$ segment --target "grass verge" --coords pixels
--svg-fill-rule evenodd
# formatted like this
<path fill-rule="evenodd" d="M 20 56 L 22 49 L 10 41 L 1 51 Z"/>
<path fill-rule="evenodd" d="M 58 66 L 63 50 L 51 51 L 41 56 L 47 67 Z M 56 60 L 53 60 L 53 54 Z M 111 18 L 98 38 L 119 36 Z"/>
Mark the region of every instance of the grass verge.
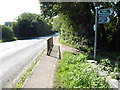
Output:
<path fill-rule="evenodd" d="M 16 88 L 21 88 L 22 87 L 26 80 L 31 74 L 34 68 L 43 55 L 46 50 L 47 49 L 43 50 L 43 51 L 40 55 L 30 67 L 28 68 L 23 76 L 24 77 L 21 77 L 20 81 L 17 83 Z"/>
<path fill-rule="evenodd" d="M 89 47 L 85 45 L 81 45 L 72 41 L 70 42 L 66 41 L 68 40 L 63 40 L 61 37 L 59 40 L 60 43 L 68 46 L 73 47 L 81 51 L 88 52 L 89 52 L 89 53 L 93 51 L 93 47 Z"/>
<path fill-rule="evenodd" d="M 120 52 L 115 52 L 114 50 L 114 52 L 100 51 L 99 53 L 98 51 L 97 64 L 99 64 L 99 65 L 101 69 L 102 70 L 107 71 L 109 76 L 111 76 L 111 78 L 116 79 L 120 81 Z M 72 45 L 67 43 L 67 41 L 60 38 L 59 41 L 60 43 L 65 45 L 74 47 L 75 48 L 77 47 L 72 46 Z M 86 48 L 87 52 L 88 50 L 89 56 L 90 54 L 93 60 L 93 50 L 92 52 Z M 80 51 L 85 51 L 81 49 L 80 49 Z"/>
<path fill-rule="evenodd" d="M 59 39 L 59 41 L 60 43 L 68 46 L 73 47 L 72 45 L 67 43 L 65 40 L 61 39 Z"/>
<path fill-rule="evenodd" d="M 111 87 L 106 81 L 105 83 L 104 77 L 98 75 L 98 71 L 97 67 L 92 67 L 91 64 L 90 64 L 85 61 L 91 58 L 85 53 L 76 54 L 71 52 L 64 52 L 63 55 L 63 59 L 59 61 L 59 64 L 57 68 L 58 69 L 56 75 L 57 83 L 56 88 L 111 88 Z"/>

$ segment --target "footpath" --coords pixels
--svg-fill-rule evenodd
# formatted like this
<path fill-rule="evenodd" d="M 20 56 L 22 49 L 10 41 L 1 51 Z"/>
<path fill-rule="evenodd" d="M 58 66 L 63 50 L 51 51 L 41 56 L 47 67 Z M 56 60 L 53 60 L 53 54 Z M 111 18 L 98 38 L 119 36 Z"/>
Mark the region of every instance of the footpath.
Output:
<path fill-rule="evenodd" d="M 54 80 L 55 69 L 57 65 L 59 58 L 59 52 L 58 48 L 60 45 L 60 43 L 58 43 L 58 37 L 54 37 L 53 41 L 54 45 L 52 50 L 50 56 L 47 55 L 47 52 L 45 52 L 43 56 L 40 60 L 40 61 L 36 67 L 35 68 L 35 69 L 30 77 L 25 84 L 23 88 L 53 88 Z"/>
<path fill-rule="evenodd" d="M 35 69 L 30 77 L 25 84 L 23 88 L 52 88 L 54 87 L 55 77 L 55 73 L 56 67 L 58 63 L 60 55 L 63 51 L 71 51 L 76 52 L 76 49 L 75 49 L 71 47 L 66 46 L 59 43 L 58 39 L 60 38 L 58 37 L 53 37 L 53 43 L 54 45 L 52 50 L 50 56 L 47 55 L 47 52 L 45 52 L 43 56 L 40 60 L 40 61 L 36 67 L 35 68 Z"/>

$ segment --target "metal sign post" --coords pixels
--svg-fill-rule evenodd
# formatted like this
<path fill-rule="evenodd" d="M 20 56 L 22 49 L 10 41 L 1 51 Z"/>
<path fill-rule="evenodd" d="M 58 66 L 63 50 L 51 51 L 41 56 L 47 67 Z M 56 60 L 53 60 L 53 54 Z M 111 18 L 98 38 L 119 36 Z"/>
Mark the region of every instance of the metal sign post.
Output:
<path fill-rule="evenodd" d="M 113 9 L 111 8 L 103 9 L 99 9 L 98 11 L 98 7 L 95 7 L 96 11 L 95 19 L 95 23 L 93 27 L 95 32 L 94 46 L 94 59 L 96 59 L 96 55 L 97 41 L 97 24 L 102 24 L 111 22 L 110 21 L 110 17 L 109 16 L 113 14 Z"/>
<path fill-rule="evenodd" d="M 94 59 L 96 59 L 96 53 L 97 41 L 97 21 L 98 13 L 97 15 L 98 10 L 97 6 L 95 9 L 96 9 L 95 22 L 94 30 L 95 28 L 94 32 L 95 30 L 95 34 L 94 47 Z"/>

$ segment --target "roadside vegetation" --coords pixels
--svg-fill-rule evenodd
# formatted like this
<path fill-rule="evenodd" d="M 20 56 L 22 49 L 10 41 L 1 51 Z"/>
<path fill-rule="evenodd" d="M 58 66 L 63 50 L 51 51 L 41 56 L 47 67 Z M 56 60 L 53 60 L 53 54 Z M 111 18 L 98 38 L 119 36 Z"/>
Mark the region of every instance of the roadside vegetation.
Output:
<path fill-rule="evenodd" d="M 116 80 L 120 81 L 120 70 L 118 66 L 120 63 L 120 62 L 116 62 L 115 65 L 111 64 L 111 63 L 110 59 L 104 58 L 100 59 L 97 63 L 98 64 L 100 69 L 102 70 L 100 71 L 106 71 L 107 75 L 111 77 L 112 79 L 116 79 Z"/>
<path fill-rule="evenodd" d="M 99 76 L 98 73 L 98 68 L 96 67 L 94 67 L 90 64 L 85 61 L 91 59 L 91 57 L 85 53 L 83 52 L 79 54 L 77 54 L 70 52 L 65 52 L 64 51 L 62 60 L 59 61 L 59 64 L 57 68 L 58 69 L 57 72 L 56 77 L 57 81 L 57 85 L 55 86 L 58 88 L 111 88 L 111 86 L 105 81 L 103 76 Z"/>
<path fill-rule="evenodd" d="M 107 51 L 111 52 L 120 51 L 120 13 L 120 2 L 115 3 L 113 2 L 101 2 L 97 3 L 93 2 L 55 2 L 51 2 L 43 3 L 45 2 L 40 2 L 41 14 L 42 19 L 46 21 L 52 28 L 52 30 L 58 31 L 61 39 L 65 40 L 66 43 L 71 45 L 77 48 L 78 49 L 86 51 L 90 51 L 93 52 L 94 42 L 94 33 L 93 26 L 95 23 L 95 7 L 99 7 L 100 9 L 111 8 L 113 9 L 115 13 L 113 13 L 113 15 L 109 18 L 111 19 L 109 23 L 102 24 L 98 24 L 97 41 L 97 50 Z"/>
<path fill-rule="evenodd" d="M 94 39 L 94 35 L 95 33 L 93 29 L 93 25 L 95 24 L 95 16 L 96 10 L 95 12 L 95 7 L 99 7 L 101 9 L 112 8 L 114 11 L 113 15 L 109 17 L 111 19 L 109 23 L 102 24 L 98 24 L 97 27 L 98 27 L 97 34 L 97 60 L 96 58 L 97 63 L 102 69 L 103 70 L 107 71 L 109 75 L 118 80 L 119 80 L 119 73 L 120 66 L 119 68 L 120 60 L 120 1 L 115 3 L 115 2 L 64 2 L 40 2 L 40 0 L 39 0 L 41 11 L 41 15 L 42 19 L 50 25 L 54 31 L 58 31 L 60 36 L 60 40 L 59 41 L 63 44 L 65 44 L 73 47 L 79 49 L 77 50 L 82 51 L 93 57 Z M 83 67 L 88 68 L 86 67 L 90 65 L 87 63 L 82 61 L 82 65 L 80 60 L 83 60 L 77 55 L 71 54 L 67 57 L 65 54 L 62 60 L 61 59 L 58 69 L 57 77 L 58 83 L 58 87 L 67 88 L 72 88 L 79 87 L 84 88 L 84 87 L 88 88 L 95 87 L 99 87 L 103 88 L 106 87 L 104 86 L 109 87 L 109 85 L 105 84 L 104 80 L 99 82 L 99 78 L 101 80 L 102 77 L 97 76 L 96 69 L 94 68 L 90 68 L 93 69 L 93 72 L 88 70 L 88 72 L 84 72 L 84 71 Z M 77 66 L 76 62 L 82 66 Z M 91 73 L 91 75 L 89 78 L 89 73 Z M 90 79 L 93 78 L 93 81 Z M 75 68 L 79 67 L 79 69 Z M 95 74 L 95 78 L 93 77 Z M 97 83 L 96 79 L 98 79 Z M 98 83 L 101 82 L 101 84 Z"/>
<path fill-rule="evenodd" d="M 22 39 L 28 39 L 30 38 L 43 36 L 52 34 L 55 32 L 51 31 L 51 27 L 44 22 L 41 18 L 40 15 L 35 14 L 31 13 L 23 13 L 19 16 L 18 17 L 18 18 L 16 22 L 5 22 L 5 24 L 4 25 L 0 25 L 0 29 L 2 33 L 2 40 L 0 42 L 13 41 L 13 40 Z"/>
<path fill-rule="evenodd" d="M 60 42 L 64 44 L 69 45 L 78 49 L 80 50 L 78 51 L 83 51 L 84 53 L 77 54 L 68 52 L 63 53 L 63 58 L 59 63 L 57 75 L 58 87 L 63 88 L 110 88 L 110 86 L 104 81 L 103 77 L 99 76 L 97 73 L 97 68 L 93 67 L 88 63 L 85 61 L 88 59 L 93 59 L 94 35 L 93 25 L 95 24 L 95 7 L 99 7 L 100 9 L 111 8 L 113 9 L 115 13 L 111 16 L 110 17 L 111 21 L 108 23 L 102 24 L 98 24 L 97 41 L 97 63 L 101 69 L 107 71 L 108 75 L 109 75 L 118 80 L 120 79 L 120 66 L 119 68 L 120 62 L 120 1 L 115 3 L 116 2 L 98 2 L 100 3 L 94 2 L 40 2 L 42 0 L 39 0 L 41 10 L 41 15 L 34 14 L 30 13 L 24 13 L 19 16 L 16 22 L 9 23 L 5 23 L 5 25 L 0 25 L 0 30 L 2 30 L 3 36 L 2 42 L 3 41 L 9 41 L 18 39 L 22 39 L 41 36 L 45 35 L 49 35 L 53 33 L 53 31 L 58 31 L 60 35 Z"/>
<path fill-rule="evenodd" d="M 107 58 L 113 66 L 113 67 L 117 65 L 120 70 L 120 66 L 120 25 L 120 1 L 116 3 L 112 2 L 101 2 L 97 3 L 93 2 L 66 2 L 47 2 L 49 3 L 40 2 L 41 14 L 42 19 L 46 21 L 52 28 L 52 30 L 58 31 L 60 36 L 60 40 L 59 41 L 64 44 L 71 46 L 78 49 L 80 51 L 85 51 L 83 52 L 89 53 L 89 55 L 93 56 L 94 48 L 94 35 L 95 33 L 93 29 L 93 25 L 95 24 L 95 7 L 99 7 L 100 9 L 111 8 L 113 9 L 115 13 L 114 12 L 112 16 L 110 16 L 110 20 L 111 19 L 109 23 L 102 24 L 98 24 L 97 27 L 98 27 L 97 36 L 97 60 L 100 61 L 101 59 L 105 59 L 102 61 L 106 61 Z"/>
<path fill-rule="evenodd" d="M 0 32 L 2 32 L 2 38 L 1 42 L 8 41 L 16 40 L 16 37 L 15 39 L 13 31 L 11 27 L 8 27 L 4 25 L 0 25 L 0 29 L 1 31 Z"/>
<path fill-rule="evenodd" d="M 120 63 L 120 52 L 100 52 L 99 51 L 98 56 L 96 60 L 97 62 L 97 66 L 98 64 L 100 69 L 101 67 L 101 70 L 106 71 L 108 75 L 109 76 L 110 76 L 114 79 L 118 79 L 116 80 L 120 81 L 120 68 L 119 70 L 120 66 L 119 67 Z M 59 42 L 65 45 L 74 47 L 75 49 L 76 47 L 72 45 L 67 43 L 65 40 L 61 39 L 59 39 Z M 93 55 L 91 54 L 90 49 L 87 49 L 88 52 L 87 52 L 83 50 L 84 52 L 88 53 L 91 57 L 91 59 L 93 59 Z"/>

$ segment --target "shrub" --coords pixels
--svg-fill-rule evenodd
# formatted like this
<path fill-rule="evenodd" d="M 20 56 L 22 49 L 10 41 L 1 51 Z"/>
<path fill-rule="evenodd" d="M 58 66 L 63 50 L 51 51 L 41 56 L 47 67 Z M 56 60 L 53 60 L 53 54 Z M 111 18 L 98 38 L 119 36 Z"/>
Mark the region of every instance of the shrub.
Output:
<path fill-rule="evenodd" d="M 90 64 L 85 61 L 90 58 L 89 57 L 87 54 L 83 53 L 77 54 L 69 52 L 64 52 L 63 57 L 63 59 L 59 62 L 58 69 L 56 76 L 58 84 L 58 87 L 63 88 L 108 88 L 110 87 L 109 84 L 107 84 L 103 78 L 104 77 L 99 76 L 97 72 L 97 67 L 95 67 L 93 68 Z"/>
<path fill-rule="evenodd" d="M 1 25 L 0 28 L 1 31 L 2 29 L 2 41 L 13 40 L 15 38 L 13 37 L 14 35 L 11 27 L 8 27 L 4 25 Z"/>
<path fill-rule="evenodd" d="M 13 30 L 15 34 L 16 37 L 20 38 L 24 37 L 23 38 L 35 37 L 47 35 L 54 33 L 51 31 L 50 32 L 51 27 L 47 25 L 43 20 L 42 22 L 40 15 L 35 14 L 31 13 L 23 13 L 18 17 L 17 22 L 14 22 L 13 25 Z"/>

